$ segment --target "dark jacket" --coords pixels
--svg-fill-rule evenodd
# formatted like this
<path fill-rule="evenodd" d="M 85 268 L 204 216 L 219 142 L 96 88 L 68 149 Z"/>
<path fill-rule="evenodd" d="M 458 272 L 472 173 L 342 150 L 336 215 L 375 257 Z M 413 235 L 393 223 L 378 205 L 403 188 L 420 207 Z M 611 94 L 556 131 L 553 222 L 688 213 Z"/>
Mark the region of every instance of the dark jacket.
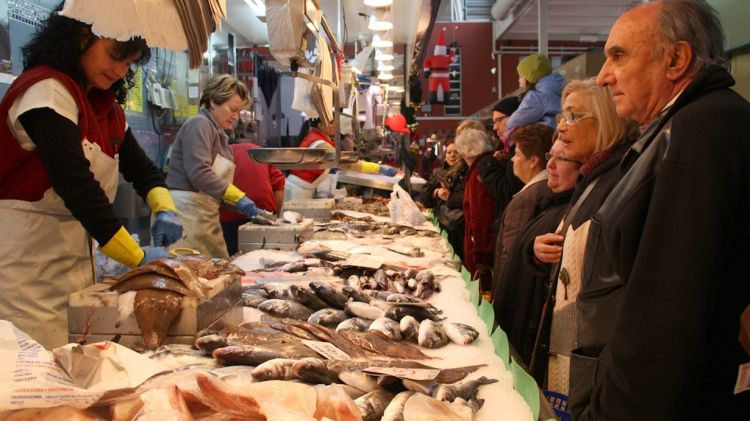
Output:
<path fill-rule="evenodd" d="M 466 176 L 468 168 L 464 163 L 458 171 L 450 171 L 450 166 L 444 162 L 441 166 L 433 171 L 433 175 L 423 189 L 419 199 L 426 207 L 431 208 L 437 213 L 440 211 L 440 207 L 444 204 L 447 209 L 463 209 L 463 205 Z M 440 223 L 441 227 L 448 233 L 448 240 L 456 253 L 463 261 L 464 257 L 464 235 L 465 227 L 464 218 L 452 226 L 448 226 Z M 446 184 L 450 192 L 449 197 L 447 201 L 443 201 L 433 195 L 434 191 L 441 186 L 441 181 Z"/>
<path fill-rule="evenodd" d="M 496 216 L 492 222 L 491 228 L 496 231 L 499 230 L 500 220 L 505 208 L 515 194 L 523 188 L 524 184 L 521 180 L 516 177 L 513 171 L 513 166 L 509 156 L 505 155 L 497 159 L 491 155 L 486 155 L 476 163 L 479 178 L 493 199 L 495 203 Z M 511 150 L 511 155 L 513 154 L 513 150 Z"/>
<path fill-rule="evenodd" d="M 466 184 L 463 204 L 466 227 L 465 231 L 464 250 L 465 255 L 464 264 L 473 276 L 476 272 L 479 265 L 491 268 L 493 263 L 494 249 L 497 232 L 490 226 L 496 215 L 495 203 L 484 184 L 480 181 L 476 166 L 484 159 L 491 158 L 491 152 L 487 152 L 476 159 L 470 167 L 466 179 Z M 491 271 L 489 270 L 482 275 L 482 290 L 489 290 L 491 282 Z"/>
<path fill-rule="evenodd" d="M 542 199 L 552 194 L 547 184 L 546 171 L 543 178 L 534 181 L 515 195 L 506 207 L 501 217 L 500 229 L 498 231 L 495 248 L 495 254 L 493 266 L 493 290 L 511 249 L 526 226 L 536 215 L 535 210 Z"/>
<path fill-rule="evenodd" d="M 590 402 L 576 398 L 576 419 L 615 420 L 723 420 L 746 419 L 750 411 L 750 392 L 732 395 L 739 364 L 749 361 L 738 341 L 740 314 L 750 299 L 747 260 L 750 255 L 750 226 L 746 220 L 750 212 L 750 104 L 729 88 L 735 82 L 725 70 L 714 66 L 697 77 L 673 104 L 633 146 L 623 161 L 623 169 L 630 168 L 596 215 L 590 233 L 583 288 L 579 298 L 579 344 L 585 347 L 580 353 L 597 359 L 584 360 L 592 370 L 581 374 L 580 380 L 591 380 Z"/>
<path fill-rule="evenodd" d="M 551 264 L 536 262 L 533 249 L 534 241 L 537 236 L 555 231 L 559 225 L 568 206 L 573 190 L 560 193 L 553 193 L 549 189 L 541 199 L 534 210 L 535 217 L 525 226 L 508 254 L 507 260 L 495 280 L 492 298 L 497 323 L 506 333 L 511 344 L 521 357 L 524 364 L 529 364 L 543 306 L 548 290 Z M 539 378 L 537 383 L 542 384 L 543 379 Z"/>

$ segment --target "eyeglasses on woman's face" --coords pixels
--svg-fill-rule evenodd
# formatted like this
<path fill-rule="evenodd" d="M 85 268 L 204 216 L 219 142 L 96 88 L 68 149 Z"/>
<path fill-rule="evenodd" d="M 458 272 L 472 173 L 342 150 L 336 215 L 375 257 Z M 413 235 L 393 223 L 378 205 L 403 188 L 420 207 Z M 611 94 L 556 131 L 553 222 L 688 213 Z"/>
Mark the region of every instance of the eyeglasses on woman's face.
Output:
<path fill-rule="evenodd" d="M 545 157 L 547 161 L 552 161 L 565 162 L 572 163 L 576 165 L 582 165 L 582 163 L 578 161 L 571 159 L 569 159 L 561 155 L 553 155 L 553 154 L 549 152 L 545 154 Z"/>
<path fill-rule="evenodd" d="M 564 111 L 559 114 L 557 114 L 555 118 L 558 125 L 564 121 L 568 125 L 572 125 L 576 124 L 582 120 L 594 117 L 593 113 L 568 111 Z"/>

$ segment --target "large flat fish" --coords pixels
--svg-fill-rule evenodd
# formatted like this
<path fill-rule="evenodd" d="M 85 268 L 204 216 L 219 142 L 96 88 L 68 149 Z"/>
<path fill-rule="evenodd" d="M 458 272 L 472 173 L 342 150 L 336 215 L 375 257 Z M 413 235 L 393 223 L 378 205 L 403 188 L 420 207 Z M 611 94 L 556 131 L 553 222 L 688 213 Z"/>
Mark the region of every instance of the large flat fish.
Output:
<path fill-rule="evenodd" d="M 406 343 L 394 341 L 379 334 L 371 331 L 365 332 L 357 332 L 349 330 L 345 330 L 338 333 L 354 344 L 363 348 L 369 351 L 395 358 L 406 359 L 431 359 L 416 347 Z"/>
<path fill-rule="evenodd" d="M 141 330 L 146 348 L 153 350 L 159 347 L 163 342 L 173 322 L 181 310 L 182 295 L 178 293 L 166 290 L 146 289 L 137 291 L 134 302 L 134 310 L 137 322 Z"/>
<path fill-rule="evenodd" d="M 172 276 L 178 279 L 200 299 L 205 301 L 208 297 L 211 287 L 203 282 L 185 265 L 176 259 L 158 259 L 149 263 L 150 266 L 156 266 L 172 272 Z"/>
<path fill-rule="evenodd" d="M 156 289 L 173 291 L 182 295 L 191 296 L 196 295 L 180 281 L 170 276 L 163 275 L 153 272 L 146 272 L 130 278 L 125 281 L 118 284 L 114 289 L 121 294 L 131 291 L 146 289 Z"/>

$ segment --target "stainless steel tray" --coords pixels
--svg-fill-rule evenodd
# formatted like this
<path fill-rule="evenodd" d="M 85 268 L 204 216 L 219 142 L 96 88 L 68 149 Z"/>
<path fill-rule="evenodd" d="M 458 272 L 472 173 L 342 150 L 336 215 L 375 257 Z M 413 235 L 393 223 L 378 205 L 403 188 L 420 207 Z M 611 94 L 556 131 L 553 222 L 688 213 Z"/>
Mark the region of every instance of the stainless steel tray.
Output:
<path fill-rule="evenodd" d="M 356 152 L 350 151 L 342 151 L 340 157 L 339 163 L 346 163 L 344 164 L 354 163 L 359 160 L 359 156 Z M 335 151 L 327 151 L 325 158 L 326 161 L 331 161 L 335 160 Z"/>
<path fill-rule="evenodd" d="M 247 151 L 251 159 L 259 163 L 270 164 L 295 164 L 324 163 L 327 151 L 325 149 L 307 148 L 301 148 L 295 147 L 293 148 L 268 148 L 250 149 Z"/>

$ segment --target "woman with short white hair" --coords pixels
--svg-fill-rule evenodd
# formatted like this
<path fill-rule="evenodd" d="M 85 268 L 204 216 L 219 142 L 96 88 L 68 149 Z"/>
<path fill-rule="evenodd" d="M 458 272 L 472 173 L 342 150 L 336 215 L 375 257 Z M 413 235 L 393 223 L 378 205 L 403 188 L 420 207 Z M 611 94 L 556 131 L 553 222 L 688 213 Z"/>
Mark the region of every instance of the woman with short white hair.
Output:
<path fill-rule="evenodd" d="M 484 159 L 492 157 L 493 147 L 485 131 L 472 128 L 468 128 L 459 134 L 455 142 L 459 153 L 466 162 L 469 167 L 467 175 L 463 202 L 465 222 L 464 251 L 464 265 L 471 274 L 473 279 L 480 279 L 482 291 L 490 291 L 492 277 L 491 268 L 493 263 L 495 240 L 497 232 L 490 227 L 496 216 L 494 199 L 479 178 L 477 164 Z"/>

